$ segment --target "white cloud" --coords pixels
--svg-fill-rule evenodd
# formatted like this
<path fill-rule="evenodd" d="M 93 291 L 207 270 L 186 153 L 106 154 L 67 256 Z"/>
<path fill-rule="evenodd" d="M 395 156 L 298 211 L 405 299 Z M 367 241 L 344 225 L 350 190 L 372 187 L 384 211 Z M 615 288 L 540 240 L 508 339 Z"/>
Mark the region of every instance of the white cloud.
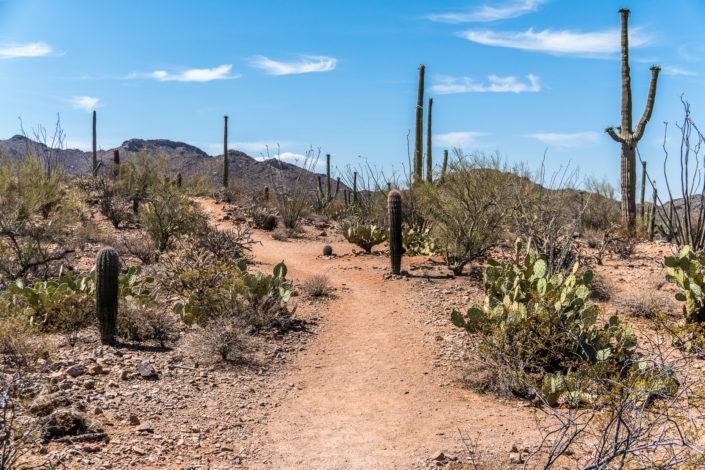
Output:
<path fill-rule="evenodd" d="M 276 152 L 269 156 L 261 155 L 255 159 L 259 161 L 264 161 L 270 159 L 276 159 L 299 166 L 308 168 L 315 167 L 321 167 L 325 165 L 325 159 L 318 159 L 315 163 L 312 159 L 307 160 L 307 155 L 291 152 L 282 152 L 277 155 Z"/>
<path fill-rule="evenodd" d="M 442 134 L 437 134 L 433 135 L 433 145 L 440 147 L 466 147 L 475 144 L 477 138 L 486 135 L 486 133 L 480 132 L 453 132 Z"/>
<path fill-rule="evenodd" d="M 467 77 L 460 78 L 444 77 L 440 78 L 440 82 L 432 86 L 430 90 L 438 94 L 466 93 L 473 92 L 510 92 L 514 93 L 531 92 L 537 92 L 541 90 L 539 82 L 539 77 L 530 74 L 525 76 L 529 82 L 522 82 L 515 76 L 501 77 L 493 75 L 488 76 L 489 83 L 484 83 L 476 82 Z"/>
<path fill-rule="evenodd" d="M 74 109 L 82 109 L 89 112 L 96 108 L 99 101 L 99 98 L 87 96 L 75 96 L 68 99 Z"/>
<path fill-rule="evenodd" d="M 590 55 L 611 54 L 620 51 L 620 44 L 619 29 L 614 29 L 585 33 L 566 30 L 552 30 L 548 29 L 536 32 L 531 28 L 524 32 L 502 32 L 487 30 L 470 30 L 458 33 L 463 37 L 473 42 L 485 45 L 520 49 L 560 54 L 575 54 Z M 642 46 L 649 42 L 649 38 L 641 34 L 636 27 L 630 34 L 630 47 L 634 48 Z"/>
<path fill-rule="evenodd" d="M 459 13 L 431 14 L 427 17 L 433 21 L 451 23 L 474 22 L 488 22 L 512 18 L 536 11 L 540 5 L 548 0 L 519 0 L 496 6 L 483 5 L 470 11 Z"/>
<path fill-rule="evenodd" d="M 159 70 L 146 74 L 145 77 L 156 79 L 160 81 L 198 82 L 206 82 L 214 80 L 231 79 L 241 78 L 241 75 L 229 75 L 233 65 L 221 65 L 215 68 L 195 69 L 191 69 L 177 73 L 171 73 L 164 70 Z M 126 78 L 138 78 L 143 75 L 133 73 Z"/>
<path fill-rule="evenodd" d="M 662 70 L 664 74 L 668 75 L 677 76 L 695 76 L 698 74 L 692 71 L 673 66 L 661 66 Z"/>
<path fill-rule="evenodd" d="M 331 57 L 321 56 L 303 56 L 300 61 L 290 62 L 275 61 L 263 56 L 256 56 L 251 59 L 250 64 L 251 66 L 265 70 L 269 75 L 279 75 L 298 74 L 316 72 L 327 72 L 335 69 L 337 63 L 337 59 Z"/>
<path fill-rule="evenodd" d="M 588 142 L 597 142 L 600 136 L 600 133 L 592 131 L 585 131 L 587 132 L 567 133 L 538 133 L 530 134 L 526 136 L 540 141 L 548 145 L 552 145 L 558 148 L 571 148 L 580 146 Z"/>
<path fill-rule="evenodd" d="M 7 59 L 23 57 L 37 57 L 46 55 L 52 53 L 53 51 L 52 47 L 45 43 L 41 42 L 35 42 L 21 45 L 14 44 L 12 45 L 0 45 L 0 59 Z"/>

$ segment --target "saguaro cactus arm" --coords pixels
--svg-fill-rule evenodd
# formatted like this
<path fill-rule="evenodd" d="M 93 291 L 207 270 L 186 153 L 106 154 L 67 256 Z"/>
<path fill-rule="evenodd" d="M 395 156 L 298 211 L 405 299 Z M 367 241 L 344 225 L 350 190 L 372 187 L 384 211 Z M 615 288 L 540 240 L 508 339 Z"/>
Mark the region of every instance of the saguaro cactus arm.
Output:
<path fill-rule="evenodd" d="M 641 139 L 644 133 L 645 127 L 651 117 L 655 99 L 658 77 L 660 70 L 660 66 L 655 65 L 650 68 L 652 72 L 646 106 L 642 116 L 635 129 L 633 137 L 636 142 Z"/>
<path fill-rule="evenodd" d="M 625 141 L 620 135 L 616 133 L 614 128 L 613 127 L 610 127 L 606 128 L 605 132 L 607 132 L 610 137 L 614 140 L 619 143 L 624 143 Z"/>

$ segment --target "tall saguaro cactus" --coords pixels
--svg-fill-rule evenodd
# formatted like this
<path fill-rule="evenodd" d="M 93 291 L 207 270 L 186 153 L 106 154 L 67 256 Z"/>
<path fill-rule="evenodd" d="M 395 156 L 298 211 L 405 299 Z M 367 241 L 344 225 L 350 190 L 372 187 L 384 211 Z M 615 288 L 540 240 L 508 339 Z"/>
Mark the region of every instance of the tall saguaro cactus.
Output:
<path fill-rule="evenodd" d="M 649 241 L 653 241 L 654 233 L 655 229 L 656 209 L 657 202 L 658 198 L 658 193 L 656 187 L 654 187 L 653 192 L 653 203 L 650 212 L 649 224 L 647 234 Z M 655 180 L 654 183 L 655 186 Z"/>
<path fill-rule="evenodd" d="M 447 169 L 448 155 L 448 150 L 446 149 L 445 148 L 444 153 L 443 163 L 442 166 L 440 180 L 441 184 L 444 181 Z"/>
<path fill-rule="evenodd" d="M 606 132 L 617 142 L 621 144 L 621 173 L 620 184 L 622 196 L 621 207 L 621 214 L 622 224 L 629 229 L 634 229 L 636 218 L 636 147 L 639 141 L 643 136 L 646 125 L 651 117 L 655 98 L 658 76 L 661 68 L 656 65 L 651 67 L 651 77 L 646 106 L 642 116 L 634 130 L 632 130 L 632 99 L 629 61 L 628 32 L 628 25 L 629 9 L 620 9 L 621 21 L 621 78 L 622 82 L 621 113 L 621 126 L 616 129 L 612 127 L 607 128 Z"/>
<path fill-rule="evenodd" d="M 119 151 L 118 149 L 114 149 L 113 154 L 113 173 L 114 177 L 118 177 L 120 173 L 120 160 Z"/>
<path fill-rule="evenodd" d="M 98 319 L 102 344 L 113 344 L 116 330 L 118 306 L 118 288 L 119 266 L 119 257 L 117 252 L 112 248 L 105 248 L 100 251 L 96 257 L 95 276 L 96 313 Z"/>
<path fill-rule="evenodd" d="M 401 221 L 402 217 L 402 206 L 401 193 L 397 190 L 389 191 L 388 200 L 389 237 L 391 268 L 393 274 L 400 274 L 402 252 L 403 254 Z"/>
<path fill-rule="evenodd" d="M 223 171 L 223 179 L 222 184 L 223 188 L 227 189 L 229 185 L 229 172 L 228 149 L 228 118 L 227 114 L 224 118 L 224 148 Z"/>
<path fill-rule="evenodd" d="M 424 87 L 424 82 L 425 66 L 420 64 L 419 69 L 418 93 L 415 120 L 415 137 L 414 150 L 413 173 L 413 182 L 417 183 L 422 181 L 423 165 L 423 109 Z"/>
<path fill-rule="evenodd" d="M 93 110 L 92 119 L 92 166 L 91 170 L 93 177 L 96 177 L 98 172 L 97 149 L 96 124 L 96 112 L 97 111 Z"/>
<path fill-rule="evenodd" d="M 333 194 L 331 187 L 331 158 L 330 154 L 326 154 L 326 188 L 324 192 L 320 176 L 318 177 L 319 195 L 319 200 L 321 207 L 325 207 L 331 202 L 336 199 L 339 192 L 340 184 L 340 178 L 337 178 L 335 191 Z"/>
<path fill-rule="evenodd" d="M 427 182 L 432 183 L 433 179 L 432 147 L 432 112 L 433 98 L 428 98 L 427 125 L 427 139 L 426 162 L 426 178 Z"/>

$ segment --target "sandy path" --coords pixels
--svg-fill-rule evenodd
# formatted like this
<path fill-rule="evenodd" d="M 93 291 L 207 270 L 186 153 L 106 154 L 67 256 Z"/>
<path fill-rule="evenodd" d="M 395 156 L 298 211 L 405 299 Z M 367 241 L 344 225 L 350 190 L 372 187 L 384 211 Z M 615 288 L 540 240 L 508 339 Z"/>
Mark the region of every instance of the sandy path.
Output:
<path fill-rule="evenodd" d="M 342 257 L 335 260 L 324 260 L 317 257 L 324 243 L 305 240 L 278 242 L 263 234 L 254 250 L 255 260 L 274 265 L 285 258 L 290 277 L 301 280 L 316 274 L 326 274 L 336 289 L 336 299 L 329 302 L 322 321 L 322 332 L 293 364 L 289 375 L 272 385 L 273 393 L 279 393 L 280 405 L 269 414 L 261 431 L 262 446 L 271 457 L 262 462 L 251 462 L 252 468 L 319 468 L 323 469 L 392 468 L 406 469 L 427 466 L 425 462 L 434 452 L 441 451 L 462 457 L 458 428 L 471 437 L 482 432 L 482 443 L 494 442 L 505 457 L 513 442 L 518 442 L 535 427 L 527 408 L 517 409 L 451 384 L 433 368 L 433 353 L 424 338 L 424 326 L 418 315 L 406 308 L 408 296 L 415 295 L 413 282 L 382 279 L 387 259 L 381 256 Z M 335 253 L 351 253 L 351 244 L 332 244 Z"/>

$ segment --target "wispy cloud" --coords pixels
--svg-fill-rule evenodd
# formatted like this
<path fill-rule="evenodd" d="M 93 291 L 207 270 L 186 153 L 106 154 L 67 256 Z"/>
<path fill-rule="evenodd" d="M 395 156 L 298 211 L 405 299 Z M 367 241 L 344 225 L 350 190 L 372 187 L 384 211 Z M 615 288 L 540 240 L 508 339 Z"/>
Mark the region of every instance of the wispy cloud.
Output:
<path fill-rule="evenodd" d="M 34 43 L 22 44 L 18 44 L 0 45 L 0 59 L 7 59 L 25 57 L 37 57 L 47 55 L 53 52 L 52 46 L 42 42 L 32 42 Z"/>
<path fill-rule="evenodd" d="M 230 75 L 232 65 L 221 65 L 214 68 L 194 69 L 190 69 L 180 72 L 168 72 L 164 70 L 159 70 L 145 74 L 137 73 L 133 73 L 126 77 L 127 79 L 144 78 L 150 78 L 162 81 L 197 82 L 206 82 L 215 80 L 232 79 L 241 78 L 240 74 Z"/>
<path fill-rule="evenodd" d="M 452 13 L 436 14 L 428 15 L 428 18 L 433 21 L 450 23 L 477 22 L 490 22 L 505 19 L 513 18 L 536 11 L 541 4 L 546 3 L 547 0 L 516 0 L 500 5 L 483 5 L 469 11 Z"/>
<path fill-rule="evenodd" d="M 471 132 L 465 131 L 463 132 L 453 132 L 442 134 L 437 134 L 433 136 L 433 142 L 434 146 L 445 147 L 465 147 L 476 144 L 476 138 L 486 135 L 486 133 L 480 132 Z"/>
<path fill-rule="evenodd" d="M 503 32 L 488 30 L 468 30 L 458 34 L 463 37 L 473 42 L 485 45 L 561 54 L 598 55 L 611 54 L 620 50 L 619 30 L 615 29 L 593 32 L 580 32 L 565 30 L 551 30 L 535 31 L 531 28 L 524 32 Z M 642 46 L 649 42 L 649 38 L 641 34 L 638 28 L 634 28 L 630 34 L 630 47 L 634 48 Z"/>
<path fill-rule="evenodd" d="M 315 72 L 325 72 L 334 70 L 337 63 L 337 58 L 322 56 L 304 56 L 298 61 L 291 62 L 277 61 L 268 58 L 264 56 L 255 56 L 250 61 L 251 66 L 265 70 L 269 75 L 280 75 L 299 74 Z"/>
<path fill-rule="evenodd" d="M 541 90 L 541 86 L 539 82 L 539 77 L 530 74 L 526 75 L 527 81 L 522 82 L 516 76 L 501 77 L 493 75 L 488 76 L 488 83 L 477 82 L 470 78 L 466 77 L 461 78 L 445 77 L 440 78 L 438 83 L 433 85 L 430 89 L 433 93 L 440 94 L 467 93 L 474 92 L 510 92 L 514 93 L 531 92 L 537 92 Z"/>
<path fill-rule="evenodd" d="M 87 96 L 75 96 L 68 99 L 68 101 L 74 109 L 81 109 L 89 112 L 93 110 L 98 106 L 99 98 Z"/>
<path fill-rule="evenodd" d="M 291 147 L 298 144 L 296 142 L 282 141 L 279 142 L 275 141 L 234 141 L 228 143 L 229 149 L 241 151 L 253 156 L 266 156 L 269 149 L 269 155 L 276 155 L 277 149 L 284 147 Z M 223 146 L 223 142 L 219 143 L 211 143 L 207 144 L 208 150 L 216 154 L 222 154 Z"/>
<path fill-rule="evenodd" d="M 262 155 L 254 158 L 259 161 L 264 161 L 272 158 L 300 166 L 304 166 L 308 168 L 312 167 L 323 167 L 325 164 L 325 160 L 321 159 L 315 160 L 317 161 L 307 160 L 307 155 L 291 152 L 282 152 L 278 154 L 275 153 L 270 156 Z"/>
<path fill-rule="evenodd" d="M 673 66 L 666 66 L 661 66 L 663 74 L 674 76 L 695 76 L 698 74 L 692 71 Z"/>
<path fill-rule="evenodd" d="M 558 148 L 572 148 L 577 147 L 586 143 L 597 142 L 600 136 L 600 133 L 592 131 L 585 131 L 587 132 L 567 133 L 535 133 L 526 135 L 526 136 L 540 141 L 545 144 L 554 146 Z"/>

